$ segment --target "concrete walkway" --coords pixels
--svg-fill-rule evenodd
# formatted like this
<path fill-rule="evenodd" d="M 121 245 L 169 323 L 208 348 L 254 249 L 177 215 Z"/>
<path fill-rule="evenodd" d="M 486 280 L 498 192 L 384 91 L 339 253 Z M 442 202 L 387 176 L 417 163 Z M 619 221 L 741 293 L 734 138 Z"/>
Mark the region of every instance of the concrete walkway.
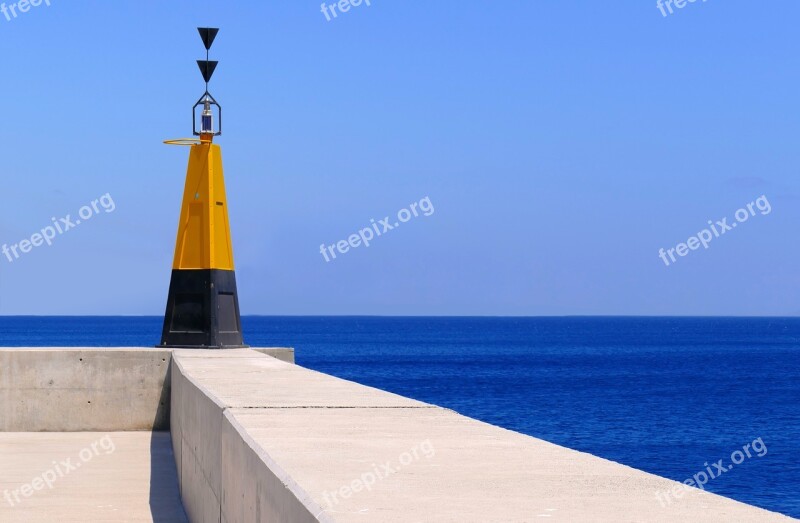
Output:
<path fill-rule="evenodd" d="M 69 523 L 128 522 L 187 523 L 179 497 L 177 479 L 169 432 L 143 432 L 0 433 L 0 523 L 27 523 L 50 522 Z"/>
<path fill-rule="evenodd" d="M 631 523 L 636 522 L 791 522 L 790 518 L 705 492 L 613 462 L 470 419 L 452 411 L 299 367 L 248 349 L 228 351 L 72 348 L 60 351 L 0 350 L 0 425 L 8 431 L 0 433 L 0 523 L 188 522 L 185 512 L 197 523 L 285 522 L 290 523 L 523 522 L 540 521 Z M 140 427 L 165 427 L 168 419 L 171 432 L 136 431 Z M 664 505 L 657 496 L 673 493 Z"/>
<path fill-rule="evenodd" d="M 211 351 L 175 351 L 173 363 L 173 436 L 183 442 L 182 481 L 186 510 L 200 522 L 221 511 L 229 521 L 360 522 L 552 522 L 770 522 L 793 521 L 788 517 L 683 485 L 633 468 L 474 420 L 447 410 L 292 365 L 244 349 L 223 354 Z M 660 503 L 656 494 L 674 492 L 667 503 Z"/>

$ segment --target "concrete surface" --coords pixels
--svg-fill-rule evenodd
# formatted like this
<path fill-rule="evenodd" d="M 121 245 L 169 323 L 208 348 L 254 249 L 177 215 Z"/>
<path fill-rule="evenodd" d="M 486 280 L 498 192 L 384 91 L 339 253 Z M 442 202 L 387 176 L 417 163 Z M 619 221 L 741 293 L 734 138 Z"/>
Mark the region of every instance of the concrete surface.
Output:
<path fill-rule="evenodd" d="M 268 471 L 262 470 L 258 456 L 251 455 L 255 460 L 242 459 L 241 437 L 237 437 L 228 448 L 236 447 L 236 462 L 231 462 L 232 454 L 222 455 L 223 411 L 228 408 L 320 408 L 344 405 L 353 408 L 377 405 L 389 408 L 435 408 L 430 405 L 289 364 L 247 349 L 220 351 L 175 350 L 173 355 L 171 428 L 182 498 L 188 514 L 193 522 L 217 522 L 223 505 L 223 497 L 227 495 L 229 512 L 221 512 L 228 521 L 252 521 L 236 519 L 234 515 L 239 503 L 250 503 L 240 497 L 253 481 L 246 476 L 236 476 L 243 480 L 224 489 L 223 476 L 230 478 L 246 469 L 255 472 L 254 468 L 269 476 Z M 262 505 L 260 514 L 285 514 L 287 518 L 265 519 L 272 521 L 303 521 L 302 508 L 294 498 L 277 495 L 279 491 L 269 488 L 264 495 L 277 496 L 275 503 Z M 291 507 L 283 512 L 272 510 L 285 502 Z M 267 483 L 262 483 L 260 488 L 263 492 Z"/>
<path fill-rule="evenodd" d="M 295 353 L 294 348 L 274 348 L 251 348 L 253 350 L 291 364 L 295 364 Z"/>
<path fill-rule="evenodd" d="M 578 522 L 748 522 L 793 521 L 786 517 L 698 490 L 688 490 L 668 506 L 661 506 L 655 493 L 679 488 L 684 493 L 683 485 L 632 468 L 473 420 L 443 409 L 291 365 L 245 350 L 228 352 L 225 358 L 211 351 L 175 351 L 172 370 L 172 429 L 183 502 L 192 521 L 379 522 L 433 521 L 446 522 L 555 521 Z"/>
<path fill-rule="evenodd" d="M 0 520 L 4 523 L 30 523 L 47 522 L 70 523 L 117 523 L 121 522 L 188 523 L 179 498 L 173 457 L 168 432 L 81 432 L 77 433 L 0 433 Z"/>
<path fill-rule="evenodd" d="M 164 430 L 168 428 L 169 390 L 168 371 L 171 354 L 168 350 L 135 348 L 1 348 L 0 352 L 0 406 L 3 415 L 0 419 L 0 432 Z"/>
<path fill-rule="evenodd" d="M 379 522 L 432 521 L 441 522 L 550 521 L 589 522 L 787 521 L 792 519 L 701 491 L 683 489 L 681 484 L 612 462 L 469 419 L 448 410 L 295 366 L 292 349 L 204 351 L 145 348 L 17 348 L 0 350 L 0 522 L 102 522 L 106 521 L 201 522 Z M 682 496 L 662 507 L 655 494 L 677 488 Z M 148 431 L 172 425 L 172 434 Z"/>
<path fill-rule="evenodd" d="M 0 348 L 0 432 L 165 430 L 169 430 L 170 365 L 172 350 L 153 348 L 35 348 Z M 294 349 L 282 348 L 260 348 L 254 350 L 286 362 L 294 363 Z M 219 356 L 230 358 L 228 351 L 217 351 Z"/>
<path fill-rule="evenodd" d="M 417 407 L 434 408 L 434 406 L 381 390 L 369 387 L 266 357 L 246 348 L 224 351 L 174 350 L 175 364 L 179 364 L 185 373 L 200 387 L 213 387 L 213 395 L 227 407 L 283 407 L 287 408 L 296 407 Z"/>

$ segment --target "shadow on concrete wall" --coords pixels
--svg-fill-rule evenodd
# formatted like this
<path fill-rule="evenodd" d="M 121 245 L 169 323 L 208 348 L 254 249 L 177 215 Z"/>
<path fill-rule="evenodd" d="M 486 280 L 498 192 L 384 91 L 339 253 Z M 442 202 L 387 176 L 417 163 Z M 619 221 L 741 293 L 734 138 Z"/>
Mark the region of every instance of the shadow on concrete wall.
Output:
<path fill-rule="evenodd" d="M 154 523 L 189 523 L 188 519 L 182 505 L 175 458 L 171 441 L 171 435 L 169 431 L 171 378 L 172 361 L 169 357 L 167 372 L 151 434 L 150 454 L 151 464 L 150 491 L 149 501 L 152 517 Z"/>

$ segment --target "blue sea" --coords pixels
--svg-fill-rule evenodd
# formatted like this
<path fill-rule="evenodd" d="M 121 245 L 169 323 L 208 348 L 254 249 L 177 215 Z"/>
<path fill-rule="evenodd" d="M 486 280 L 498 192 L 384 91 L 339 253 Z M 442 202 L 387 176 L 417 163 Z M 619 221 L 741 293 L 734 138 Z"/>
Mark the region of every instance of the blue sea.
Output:
<path fill-rule="evenodd" d="M 800 318 L 640 318 L 608 317 L 534 318 L 244 317 L 245 341 L 253 346 L 295 346 L 297 363 L 320 371 L 449 408 L 475 418 L 680 481 L 711 469 L 720 458 L 728 466 L 741 456 L 741 462 L 704 485 L 708 491 L 800 518 Z M 159 340 L 162 319 L 155 317 L 0 317 L 0 346 L 154 346 Z"/>

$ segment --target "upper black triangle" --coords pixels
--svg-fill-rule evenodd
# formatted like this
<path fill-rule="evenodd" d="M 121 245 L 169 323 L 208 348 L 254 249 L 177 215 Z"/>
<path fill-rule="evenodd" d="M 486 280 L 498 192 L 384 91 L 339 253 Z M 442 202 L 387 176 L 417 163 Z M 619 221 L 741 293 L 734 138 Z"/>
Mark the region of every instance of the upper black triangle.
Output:
<path fill-rule="evenodd" d="M 218 63 L 217 61 L 197 60 L 198 65 L 205 81 L 207 83 L 209 82 L 213 74 Z"/>
<path fill-rule="evenodd" d="M 218 28 L 197 28 L 206 49 L 209 50 L 213 43 L 216 37 L 219 30 Z"/>

